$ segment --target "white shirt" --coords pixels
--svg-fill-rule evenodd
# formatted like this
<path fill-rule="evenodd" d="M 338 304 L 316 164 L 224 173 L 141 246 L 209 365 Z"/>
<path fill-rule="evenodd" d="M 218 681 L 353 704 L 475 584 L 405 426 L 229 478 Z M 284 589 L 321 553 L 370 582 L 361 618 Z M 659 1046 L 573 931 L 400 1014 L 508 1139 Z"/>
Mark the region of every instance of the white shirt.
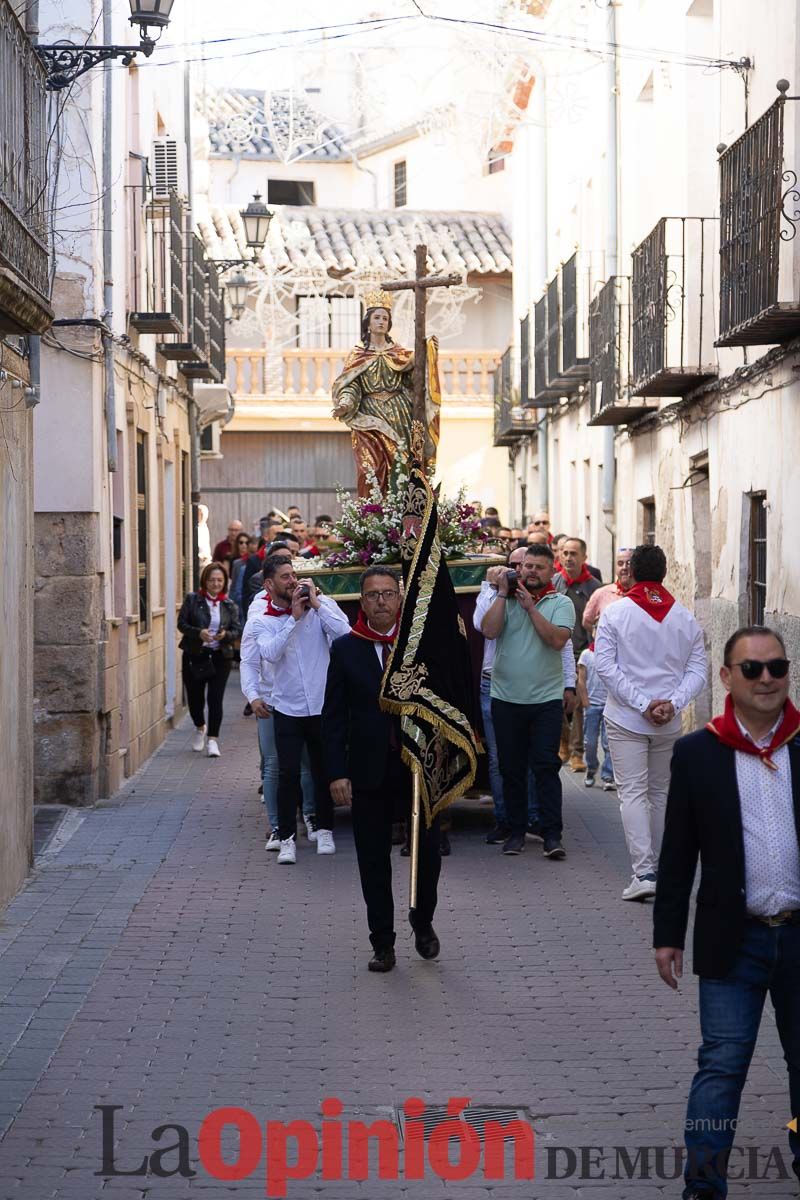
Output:
<path fill-rule="evenodd" d="M 277 711 L 288 716 L 298 717 L 317 716 L 322 711 L 331 643 L 337 638 L 350 632 L 350 625 L 345 614 L 332 598 L 320 595 L 320 610 L 308 609 L 298 621 L 290 614 L 269 617 L 263 627 L 259 626 L 257 641 L 260 655 L 272 675 L 272 704 Z"/>
<path fill-rule="evenodd" d="M 735 763 L 744 841 L 746 902 L 748 913 L 763 916 L 774 915 L 782 911 L 800 909 L 800 850 L 794 813 L 791 767 L 788 745 L 784 745 L 771 756 L 777 770 L 770 770 L 757 756 L 735 751 Z M 768 746 L 778 727 L 779 721 L 766 736 L 755 743 L 758 747 Z M 754 740 L 737 718 L 741 732 L 750 741 Z"/>
<path fill-rule="evenodd" d="M 605 609 L 601 617 L 595 641 L 595 668 L 609 691 L 604 713 L 607 719 L 629 731 L 651 735 L 680 733 L 679 713 L 707 686 L 707 660 L 702 629 L 689 610 L 676 601 L 662 621 L 658 622 L 627 596 Z M 669 723 L 659 726 L 652 725 L 643 715 L 651 702 L 656 699 L 672 701 L 676 714 Z"/>
<path fill-rule="evenodd" d="M 276 618 L 266 616 L 264 612 L 266 593 L 253 599 L 248 612 L 248 616 L 242 636 L 240 651 L 240 684 L 242 692 L 250 704 L 259 699 L 272 706 L 272 667 L 262 658 L 258 644 L 258 638 L 263 631 L 267 622 Z"/>
<path fill-rule="evenodd" d="M 478 632 L 482 633 L 482 621 L 498 594 L 498 589 L 484 580 L 477 598 L 473 618 L 473 625 Z M 570 637 L 562 649 L 562 665 L 564 673 L 564 688 L 575 688 L 577 676 L 573 645 Z M 482 673 L 492 673 L 496 651 L 496 639 L 488 639 L 483 635 L 485 640 L 482 667 Z"/>
<path fill-rule="evenodd" d="M 216 634 L 220 630 L 221 616 L 221 605 L 219 599 L 215 602 L 208 597 L 205 597 L 207 606 L 210 614 L 210 623 L 208 628 L 210 632 Z M 219 639 L 215 638 L 206 644 L 208 648 L 214 650 L 219 649 Z"/>

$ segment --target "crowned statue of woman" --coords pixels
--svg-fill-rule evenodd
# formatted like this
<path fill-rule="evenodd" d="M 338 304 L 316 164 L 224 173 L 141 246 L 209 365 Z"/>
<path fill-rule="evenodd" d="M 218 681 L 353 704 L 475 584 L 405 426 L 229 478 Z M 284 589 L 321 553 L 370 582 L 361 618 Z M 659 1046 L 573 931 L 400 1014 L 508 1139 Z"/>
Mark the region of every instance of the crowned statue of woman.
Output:
<path fill-rule="evenodd" d="M 350 428 L 357 473 L 358 497 L 370 495 L 372 475 L 384 494 L 393 485 L 397 475 L 405 466 L 410 451 L 413 413 L 412 371 L 415 353 L 397 345 L 390 335 L 392 294 L 379 289 L 366 295 L 366 309 L 361 326 L 362 342 L 352 350 L 332 387 L 333 415 Z M 426 338 L 425 463 L 434 466 L 438 441 L 441 400 L 438 373 L 438 343 L 436 337 Z"/>

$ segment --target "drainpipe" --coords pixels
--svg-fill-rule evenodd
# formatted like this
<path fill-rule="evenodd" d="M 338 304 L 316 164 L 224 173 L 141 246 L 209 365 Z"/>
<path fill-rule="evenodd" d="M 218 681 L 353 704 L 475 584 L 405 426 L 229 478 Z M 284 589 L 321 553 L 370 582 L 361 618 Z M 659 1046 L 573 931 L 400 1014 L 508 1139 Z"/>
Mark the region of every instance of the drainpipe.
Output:
<path fill-rule="evenodd" d="M 545 285 L 548 275 L 548 190 L 547 186 L 548 168 L 547 118 L 545 93 L 546 79 L 543 63 L 538 59 L 532 116 L 532 136 L 536 139 L 534 155 L 535 159 L 535 174 L 531 184 L 529 229 L 533 230 L 530 258 L 531 262 L 529 279 Z M 539 485 L 539 507 L 547 511 L 549 507 L 548 416 L 545 410 L 536 426 L 537 450 Z M 529 294 L 525 299 L 529 302 L 534 298 Z"/>
<path fill-rule="evenodd" d="M 29 364 L 30 386 L 26 394 L 26 407 L 33 408 L 40 402 L 41 394 L 41 338 L 36 335 L 29 335 L 27 339 L 29 350 Z M 39 14 L 39 0 L 30 0 L 27 6 L 25 14 L 25 26 L 27 35 L 33 45 L 38 44 L 39 34 L 38 18 Z"/>
<path fill-rule="evenodd" d="M 606 278 L 610 278 L 618 272 L 618 227 L 619 217 L 618 196 L 619 174 L 619 69 L 616 45 L 617 24 L 615 0 L 609 0 L 607 8 L 607 40 L 614 49 L 607 63 L 607 136 L 606 141 L 608 158 L 607 189 Z M 615 426 L 604 426 L 602 493 L 601 501 L 605 527 L 612 539 L 612 560 L 615 534 L 615 495 L 616 473 L 615 448 Z"/>
<path fill-rule="evenodd" d="M 113 184 L 112 158 L 113 146 L 113 66 L 108 62 L 104 65 L 103 86 L 103 200 L 102 204 L 103 232 L 102 254 L 103 262 L 104 298 L 103 322 L 105 327 L 101 333 L 104 365 L 104 400 L 107 442 L 107 470 L 112 473 L 117 471 L 116 405 L 113 336 L 114 293 L 113 276 L 113 240 L 112 236 L 113 206 L 112 188 Z M 113 44 L 112 0 L 103 0 L 103 38 L 105 46 Z"/>
<path fill-rule="evenodd" d="M 192 530 L 192 554 L 193 588 L 198 588 L 200 575 L 198 539 L 198 508 L 200 501 L 200 432 L 198 418 L 198 407 L 193 395 L 193 381 L 186 381 L 190 392 L 190 398 L 188 408 L 190 447 L 190 471 Z M 187 228 L 191 231 L 193 224 L 193 164 L 192 141 L 191 74 L 191 65 L 187 60 L 184 65 L 184 137 L 186 149 L 187 169 L 187 197 L 188 201 Z"/>

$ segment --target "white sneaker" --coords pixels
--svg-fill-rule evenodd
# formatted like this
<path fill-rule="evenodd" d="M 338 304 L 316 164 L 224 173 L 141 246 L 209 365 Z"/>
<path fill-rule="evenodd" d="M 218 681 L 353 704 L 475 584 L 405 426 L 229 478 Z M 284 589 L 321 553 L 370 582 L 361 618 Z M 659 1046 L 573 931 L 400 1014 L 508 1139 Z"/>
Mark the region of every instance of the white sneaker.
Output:
<path fill-rule="evenodd" d="M 324 829 L 320 829 L 316 832 L 317 854 L 335 854 L 335 845 L 332 832 Z"/>
<path fill-rule="evenodd" d="M 655 879 L 634 875 L 630 884 L 626 887 L 622 893 L 623 900 L 640 900 L 655 896 L 656 892 L 656 883 Z"/>
<path fill-rule="evenodd" d="M 265 851 L 279 851 L 282 844 L 279 837 L 277 829 L 271 832 L 265 844 Z"/>
<path fill-rule="evenodd" d="M 207 745 L 206 752 L 208 757 L 219 757 L 221 753 L 219 747 L 217 739 L 209 737 L 207 741 Z"/>
<path fill-rule="evenodd" d="M 317 842 L 317 831 L 314 818 L 310 817 L 304 815 L 303 819 L 305 825 L 307 836 L 309 842 Z"/>
<path fill-rule="evenodd" d="M 284 840 L 280 841 L 280 851 L 277 860 L 278 864 L 296 864 L 296 848 L 294 835 Z"/>
<path fill-rule="evenodd" d="M 202 752 L 205 747 L 205 727 L 200 728 L 196 728 L 192 740 L 192 750 L 196 752 Z"/>

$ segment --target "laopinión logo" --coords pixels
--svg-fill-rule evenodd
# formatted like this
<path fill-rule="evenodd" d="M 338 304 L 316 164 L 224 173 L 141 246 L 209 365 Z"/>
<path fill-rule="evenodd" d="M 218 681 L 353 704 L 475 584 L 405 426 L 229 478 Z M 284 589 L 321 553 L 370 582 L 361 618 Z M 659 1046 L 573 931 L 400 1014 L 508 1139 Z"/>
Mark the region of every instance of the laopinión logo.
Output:
<path fill-rule="evenodd" d="M 263 1126 L 252 1112 L 239 1106 L 214 1108 L 202 1121 L 196 1134 L 196 1157 L 205 1173 L 223 1182 L 241 1181 L 263 1169 L 266 1197 L 286 1198 L 289 1183 L 316 1177 L 324 1181 L 366 1181 L 369 1177 L 371 1149 L 377 1155 L 377 1178 L 384 1180 L 425 1180 L 426 1166 L 443 1181 L 463 1181 L 482 1172 L 485 1180 L 505 1180 L 506 1149 L 513 1150 L 513 1179 L 534 1179 L 534 1129 L 525 1120 L 486 1121 L 482 1136 L 460 1116 L 471 1102 L 467 1097 L 450 1098 L 445 1119 L 426 1129 L 424 1100 L 412 1097 L 403 1102 L 404 1135 L 402 1156 L 397 1124 L 382 1118 L 369 1123 L 342 1119 L 344 1104 L 333 1096 L 322 1101 L 320 1130 L 308 1120 L 267 1121 Z M 151 1131 L 151 1140 L 158 1145 L 136 1165 L 120 1165 L 115 1156 L 115 1115 L 122 1105 L 95 1105 L 102 1116 L 102 1168 L 94 1173 L 100 1176 L 194 1177 L 199 1173 L 192 1165 L 192 1145 L 188 1129 L 182 1123 L 162 1123 Z M 235 1162 L 223 1154 L 223 1139 L 231 1129 L 239 1135 Z M 164 1145 L 167 1134 L 175 1139 Z"/>

